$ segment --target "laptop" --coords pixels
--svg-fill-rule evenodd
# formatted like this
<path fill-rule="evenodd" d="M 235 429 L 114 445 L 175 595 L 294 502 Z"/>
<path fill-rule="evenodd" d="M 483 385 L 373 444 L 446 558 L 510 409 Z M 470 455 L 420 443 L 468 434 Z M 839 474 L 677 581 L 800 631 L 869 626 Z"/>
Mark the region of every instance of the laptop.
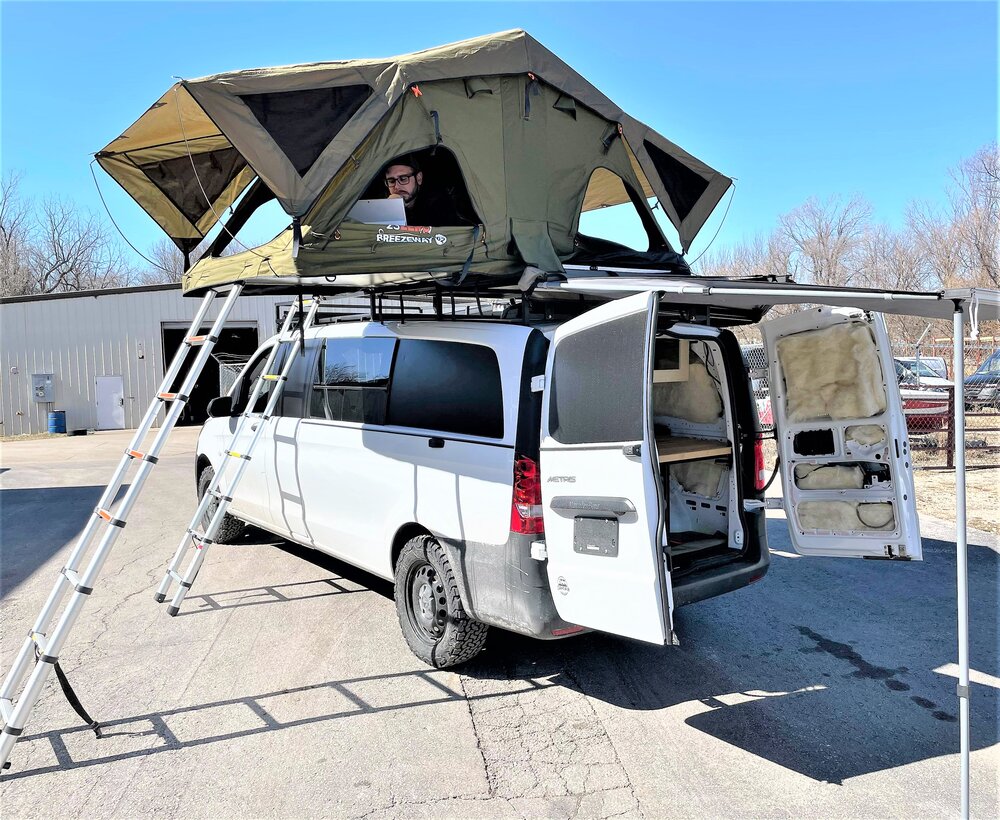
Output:
<path fill-rule="evenodd" d="M 393 199 L 362 199 L 358 201 L 347 215 L 348 218 L 367 224 L 373 224 L 388 225 L 393 224 L 402 226 L 407 224 L 403 199 L 395 198 Z"/>

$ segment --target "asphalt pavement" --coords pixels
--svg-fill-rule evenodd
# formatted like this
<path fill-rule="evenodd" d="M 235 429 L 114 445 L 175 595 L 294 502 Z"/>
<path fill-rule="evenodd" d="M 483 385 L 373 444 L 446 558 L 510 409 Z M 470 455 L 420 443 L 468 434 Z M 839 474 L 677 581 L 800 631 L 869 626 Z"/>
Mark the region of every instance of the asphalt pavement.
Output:
<path fill-rule="evenodd" d="M 768 521 L 772 565 L 766 579 L 746 589 L 681 609 L 675 615 L 681 646 L 662 648 L 597 634 L 543 643 L 494 629 L 481 657 L 455 671 L 432 671 L 410 654 L 399 632 L 390 583 L 253 529 L 235 546 L 213 548 L 180 615 L 171 619 L 152 596 L 194 508 L 193 447 L 197 430 L 181 429 L 170 440 L 62 655 L 62 664 L 86 708 L 105 725 L 101 740 L 84 728 L 51 678 L 0 782 L 4 820 L 32 817 L 553 817 L 957 817 L 959 801 L 954 538 L 948 526 L 927 522 L 922 564 L 793 557 L 782 517 Z M 6 671 L 128 441 L 128 432 L 1 444 L 0 666 Z M 1000 817 L 998 610 L 1000 550 L 975 542 L 969 549 L 972 667 L 972 815 Z"/>

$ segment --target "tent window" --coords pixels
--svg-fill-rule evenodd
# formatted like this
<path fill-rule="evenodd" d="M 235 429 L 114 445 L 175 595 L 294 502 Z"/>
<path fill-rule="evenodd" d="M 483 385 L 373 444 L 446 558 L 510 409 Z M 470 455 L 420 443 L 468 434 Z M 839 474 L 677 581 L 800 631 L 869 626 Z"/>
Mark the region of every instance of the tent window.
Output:
<path fill-rule="evenodd" d="M 596 168 L 592 174 L 584 197 L 583 212 L 580 218 L 579 233 L 590 239 L 597 239 L 603 242 L 612 242 L 618 246 L 636 249 L 661 246 L 662 242 L 655 229 L 646 224 L 645 216 L 621 178 L 613 172 L 605 168 Z"/>
<path fill-rule="evenodd" d="M 287 157 L 300 175 L 304 175 L 323 151 L 372 94 L 372 89 L 365 84 L 338 87 L 243 95 L 239 97 Z"/>
<path fill-rule="evenodd" d="M 247 163 L 234 147 L 214 151 L 184 156 L 139 166 L 147 176 L 191 223 L 195 224 L 211 207 L 233 179 L 245 168 Z"/>
<path fill-rule="evenodd" d="M 685 219 L 708 186 L 708 181 L 679 161 L 648 141 L 644 141 L 644 145 L 680 219 Z"/>

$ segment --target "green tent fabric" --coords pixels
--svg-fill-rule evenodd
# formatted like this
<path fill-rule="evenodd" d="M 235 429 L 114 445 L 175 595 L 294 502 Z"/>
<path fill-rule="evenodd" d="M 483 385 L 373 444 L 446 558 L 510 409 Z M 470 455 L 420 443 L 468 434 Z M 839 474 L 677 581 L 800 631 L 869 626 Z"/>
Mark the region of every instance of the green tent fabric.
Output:
<path fill-rule="evenodd" d="M 676 273 L 687 269 L 657 227 L 646 198 L 655 197 L 687 248 L 732 181 L 623 112 L 572 69 L 523 31 L 509 31 L 390 59 L 342 61 L 236 72 L 177 83 L 125 132 L 96 155 L 101 166 L 128 191 L 183 251 L 190 251 L 220 221 L 254 179 L 258 177 L 300 227 L 301 244 L 287 232 L 261 247 L 228 257 L 208 256 L 185 273 L 186 292 L 239 280 L 280 287 L 315 276 L 344 287 L 438 279 L 446 283 L 520 274 L 527 263 L 549 272 L 578 259 L 589 245 L 578 234 L 580 212 L 632 200 L 649 235 L 651 256 Z M 386 194 L 379 177 L 387 161 L 410 152 L 451 171 L 472 212 L 469 226 L 377 226 L 355 223 L 346 216 L 358 199 Z"/>

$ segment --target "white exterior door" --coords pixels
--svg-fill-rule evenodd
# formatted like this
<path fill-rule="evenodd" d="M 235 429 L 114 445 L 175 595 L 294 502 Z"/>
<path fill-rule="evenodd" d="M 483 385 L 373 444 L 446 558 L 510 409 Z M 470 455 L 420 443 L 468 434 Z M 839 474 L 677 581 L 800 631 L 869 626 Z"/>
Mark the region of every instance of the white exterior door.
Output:
<path fill-rule="evenodd" d="M 761 324 L 769 365 L 772 409 L 777 437 L 783 485 L 783 502 L 793 547 L 801 555 L 919 560 L 922 556 L 908 437 L 889 343 L 882 315 L 865 313 L 854 308 L 820 308 L 805 310 Z"/>
<path fill-rule="evenodd" d="M 97 376 L 96 381 L 96 403 L 97 417 L 96 430 L 112 430 L 125 429 L 125 419 L 123 377 L 119 376 Z"/>
<path fill-rule="evenodd" d="M 658 302 L 657 293 L 643 293 L 603 305 L 559 327 L 548 352 L 542 413 L 540 468 L 548 579 L 558 614 L 570 623 L 662 645 L 671 635 L 669 580 L 663 547 L 664 505 L 652 437 L 650 405 L 652 366 L 652 347 Z"/>

